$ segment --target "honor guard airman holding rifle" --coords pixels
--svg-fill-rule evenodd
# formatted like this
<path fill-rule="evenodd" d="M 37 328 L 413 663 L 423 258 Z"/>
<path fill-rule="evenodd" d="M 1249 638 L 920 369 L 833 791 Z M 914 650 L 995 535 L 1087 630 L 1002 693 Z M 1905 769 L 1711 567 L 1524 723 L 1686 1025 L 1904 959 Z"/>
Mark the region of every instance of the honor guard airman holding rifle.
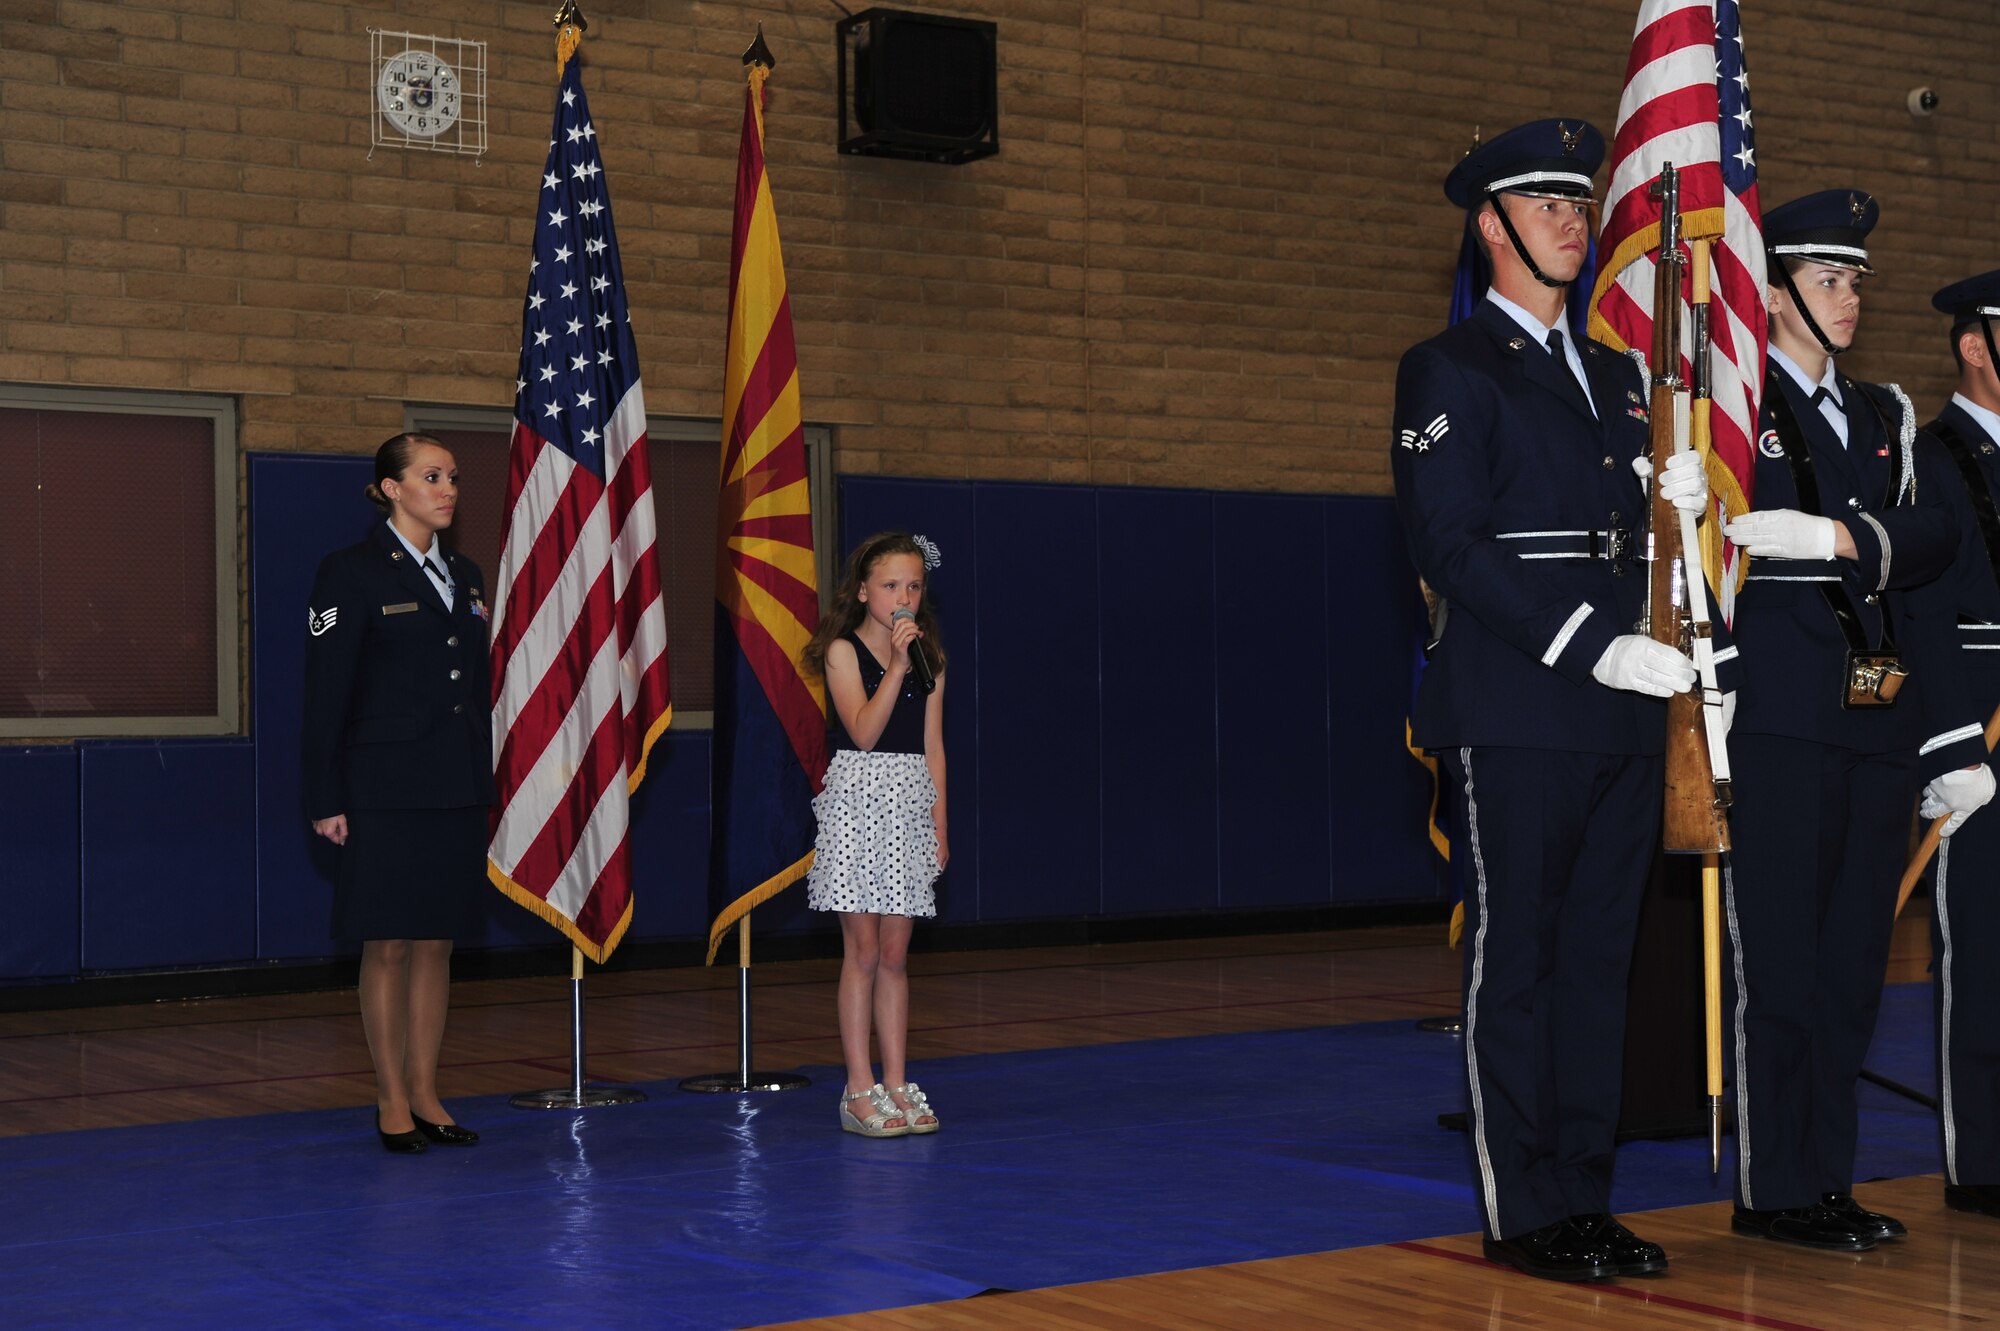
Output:
<path fill-rule="evenodd" d="M 1644 462 L 1650 440 L 1644 380 L 1634 365 L 1565 325 L 1565 299 L 1587 260 L 1594 174 L 1604 155 L 1599 131 L 1574 119 L 1528 123 L 1472 150 L 1450 174 L 1445 187 L 1492 266 L 1491 290 L 1468 319 L 1409 350 L 1399 368 L 1391 453 L 1399 508 L 1417 570 L 1450 608 L 1415 702 L 1414 741 L 1441 755 L 1457 788 L 1467 872 L 1464 1033 L 1473 1167 L 1488 1256 L 1545 1279 L 1584 1280 L 1665 1271 L 1667 1255 L 1610 1216 L 1609 1191 L 1621 1086 L 1627 978 L 1641 899 L 1660 837 L 1667 696 L 1693 687 L 1697 673 L 1687 657 L 1637 631 L 1647 597 Z M 1698 458 L 1690 452 L 1660 477 L 1662 495 L 1687 512 L 1706 513 L 1709 490 Z M 1734 652 L 1719 651 L 1728 689 Z"/>
<path fill-rule="evenodd" d="M 1731 950 L 1725 1020 L 1730 1024 L 1737 1164 L 1734 1230 L 1802 1246 L 1856 1252 L 1906 1232 L 1896 1219 L 1863 1209 L 1851 1195 L 1857 1131 L 1857 1082 L 1879 1007 L 1912 805 L 1922 779 L 1983 762 L 1977 718 L 1933 721 L 1919 685 L 1903 695 L 1905 679 L 1925 680 L 1953 649 L 1957 629 L 1921 589 L 1950 565 L 1956 544 L 1947 461 L 1934 441 L 1917 435 L 1912 408 L 1899 389 L 1851 380 L 1834 363 L 1854 342 L 1877 205 L 1867 194 L 1838 189 L 1807 196 L 1766 213 L 1771 336 L 1754 471 L 1754 511 L 1729 522 L 1725 533 L 1752 557 L 1732 623 L 1745 670 L 1729 744 L 1737 791 L 1730 819 L 1733 847 L 1725 892 Z M 1953 782 L 1932 788 L 1972 808 Z"/>

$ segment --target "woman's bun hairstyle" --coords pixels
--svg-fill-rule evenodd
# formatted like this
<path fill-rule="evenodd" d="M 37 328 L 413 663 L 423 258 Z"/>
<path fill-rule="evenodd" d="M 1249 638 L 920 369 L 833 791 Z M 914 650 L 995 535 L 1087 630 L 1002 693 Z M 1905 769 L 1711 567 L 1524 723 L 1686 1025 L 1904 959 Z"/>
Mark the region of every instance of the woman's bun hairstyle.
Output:
<path fill-rule="evenodd" d="M 375 479 L 364 488 L 364 495 L 371 504 L 386 512 L 392 507 L 391 502 L 379 485 L 385 479 L 401 479 L 402 474 L 409 466 L 416 447 L 421 444 L 444 446 L 433 436 L 420 432 L 404 432 L 391 437 L 378 448 L 375 455 Z"/>

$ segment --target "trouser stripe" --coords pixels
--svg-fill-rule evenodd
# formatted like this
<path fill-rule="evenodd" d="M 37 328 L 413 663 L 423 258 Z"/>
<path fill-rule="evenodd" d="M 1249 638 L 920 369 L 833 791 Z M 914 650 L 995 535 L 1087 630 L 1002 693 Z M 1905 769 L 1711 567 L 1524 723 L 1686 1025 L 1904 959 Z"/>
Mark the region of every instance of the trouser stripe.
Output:
<path fill-rule="evenodd" d="M 1489 921 L 1486 874 L 1481 845 L 1473 775 L 1471 746 L 1462 747 L 1459 754 L 1464 767 L 1469 847 L 1475 870 L 1479 925 L 1474 937 L 1471 979 L 1467 992 L 1464 1037 L 1469 1082 L 1473 1135 L 1489 1232 L 1496 1239 L 1505 1237 L 1499 1221 L 1497 1189 L 1488 1146 L 1477 1052 L 1478 999 L 1484 971 L 1484 945 Z"/>

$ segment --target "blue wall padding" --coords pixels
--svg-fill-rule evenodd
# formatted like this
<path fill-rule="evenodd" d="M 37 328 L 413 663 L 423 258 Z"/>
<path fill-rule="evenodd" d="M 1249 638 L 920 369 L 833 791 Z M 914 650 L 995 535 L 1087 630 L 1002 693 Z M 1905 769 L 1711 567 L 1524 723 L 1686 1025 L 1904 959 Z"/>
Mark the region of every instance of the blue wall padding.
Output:
<path fill-rule="evenodd" d="M 1229 610 L 1224 637 L 1232 642 L 1217 654 L 1219 745 L 1219 849 L 1225 866 L 1220 903 L 1232 910 L 1258 905 L 1320 906 L 1330 899 L 1332 823 L 1346 816 L 1332 806 L 1329 762 L 1330 660 L 1336 629 L 1329 621 L 1325 551 L 1326 500 L 1284 496 L 1222 495 L 1215 502 L 1215 543 Z M 1364 755 L 1379 780 L 1395 756 Z M 1236 622 L 1257 626 L 1256 641 L 1237 641 Z"/>
<path fill-rule="evenodd" d="M 1422 609 L 1388 500 L 851 476 L 840 482 L 840 550 L 883 527 L 923 531 L 944 554 L 930 581 L 950 655 L 946 714 L 952 864 L 938 890 L 941 921 L 967 923 L 1441 899 L 1443 889 L 1423 831 L 1429 780 L 1402 748 L 1412 649 Z M 0 877 L 14 910 L 0 943 L 0 980 L 54 980 L 93 972 L 328 958 L 332 855 L 305 824 L 296 769 L 306 609 L 313 574 L 324 553 L 360 538 L 375 515 L 360 494 L 372 471 L 368 458 L 253 453 L 249 459 L 250 736 L 239 739 L 116 741 L 0 749 Z M 636 905 L 630 940 L 686 939 L 706 935 L 711 735 L 675 729 L 660 739 L 633 808 Z M 461 944 L 477 948 L 548 942 L 554 931 L 495 892 Z M 830 927 L 792 890 L 757 911 L 759 934 Z"/>
<path fill-rule="evenodd" d="M 971 554 L 977 591 L 977 647 L 981 668 L 976 708 L 980 838 L 975 868 L 982 921 L 1073 916 L 1102 913 L 1101 705 L 1096 493 L 1075 486 L 993 485 L 976 487 L 977 547 Z"/>
<path fill-rule="evenodd" d="M 899 527 L 928 533 L 943 547 L 945 564 L 933 577 L 954 659 L 947 710 L 955 863 L 941 893 L 941 917 L 952 920 L 973 895 L 981 920 L 1441 899 L 1442 886 L 1425 831 L 1430 779 L 1403 747 L 1410 663 L 1424 613 L 1391 501 L 1379 498 L 1235 494 L 851 476 L 841 482 L 842 553 L 874 530 Z M 977 815 L 978 856 L 964 847 L 968 802 Z M 968 664 L 980 670 L 976 689 L 965 688 Z"/>
<path fill-rule="evenodd" d="M 1251 572 L 1243 561 L 1217 557 L 1211 496 L 1197 491 L 1105 490 L 1099 496 L 1098 596 L 1101 651 L 1103 910 L 1111 915 L 1215 910 L 1221 903 L 1218 869 L 1217 657 L 1245 651 L 1263 657 L 1273 625 L 1244 621 L 1232 598 Z M 1228 579 L 1219 591 L 1218 567 Z"/>
<path fill-rule="evenodd" d="M 257 883 L 255 872 L 255 753 L 244 739 L 164 740 L 92 741 L 78 745 L 80 784 L 79 852 L 82 890 L 82 968 L 88 972 L 251 962 L 256 957 Z"/>
<path fill-rule="evenodd" d="M 78 763 L 76 749 L 59 746 L 0 748 L 0 901 L 5 901 L 6 923 L 0 930 L 0 979 L 62 978 L 76 975 L 81 969 Z"/>
<path fill-rule="evenodd" d="M 1326 669 L 1330 716 L 1328 769 L 1331 775 L 1332 901 L 1359 902 L 1405 895 L 1408 885 L 1424 881 L 1431 896 L 1442 896 L 1441 865 L 1428 845 L 1427 820 L 1432 780 L 1405 748 L 1412 645 L 1423 633 L 1424 613 L 1415 573 L 1407 559 L 1399 520 L 1389 500 L 1334 496 L 1322 501 L 1327 515 L 1325 568 L 1329 597 L 1329 658 Z"/>

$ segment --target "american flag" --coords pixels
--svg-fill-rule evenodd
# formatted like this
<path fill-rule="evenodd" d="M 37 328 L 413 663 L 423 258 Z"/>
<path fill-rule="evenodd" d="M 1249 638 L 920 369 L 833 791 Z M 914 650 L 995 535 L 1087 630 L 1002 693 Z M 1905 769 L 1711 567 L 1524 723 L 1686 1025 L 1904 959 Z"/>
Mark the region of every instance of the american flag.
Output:
<path fill-rule="evenodd" d="M 1748 509 L 1767 335 L 1765 300 L 1766 272 L 1747 72 L 1737 0 L 1642 0 L 1612 148 L 1612 168 L 1599 247 L 1602 265 L 1593 298 L 1592 335 L 1616 347 L 1651 350 L 1654 257 L 1659 241 L 1659 206 L 1646 192 L 1666 161 L 1680 169 L 1684 236 L 1714 239 L 1711 366 L 1713 447 L 1707 472 L 1723 513 L 1738 514 Z M 1730 618 L 1743 560 L 1711 523 L 1704 524 L 1704 561 L 1718 585 L 1724 619 Z"/>
<path fill-rule="evenodd" d="M 550 148 L 540 186 L 517 381 L 504 533 L 492 625 L 493 729 L 500 802 L 489 850 L 489 877 L 503 892 L 551 922 L 594 961 L 607 959 L 631 921 L 632 895 L 627 799 L 644 774 L 647 753 L 670 719 L 665 623 L 656 559 L 645 410 L 606 185 L 577 58 L 564 60 Z"/>

